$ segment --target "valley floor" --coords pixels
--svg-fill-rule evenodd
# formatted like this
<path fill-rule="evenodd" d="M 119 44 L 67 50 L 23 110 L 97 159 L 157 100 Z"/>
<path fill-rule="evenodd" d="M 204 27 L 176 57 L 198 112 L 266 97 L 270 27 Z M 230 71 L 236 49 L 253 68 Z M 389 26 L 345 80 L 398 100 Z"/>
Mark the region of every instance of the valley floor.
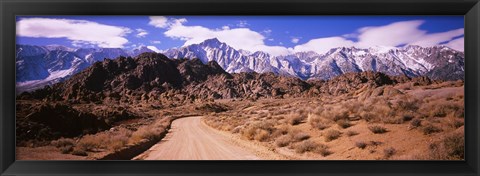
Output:
<path fill-rule="evenodd" d="M 133 159 L 138 160 L 385 160 L 462 160 L 464 156 L 464 114 L 464 85 L 453 82 L 421 86 L 413 86 L 409 84 L 400 84 L 393 86 L 384 86 L 370 90 L 360 90 L 353 93 L 336 96 L 327 95 L 323 96 L 288 98 L 263 98 L 255 100 L 239 99 L 225 99 L 212 102 L 197 102 L 174 107 L 158 108 L 148 104 L 131 105 L 135 111 L 140 111 L 150 116 L 146 118 L 121 121 L 111 129 L 94 134 L 75 138 L 62 138 L 40 146 L 26 144 L 17 147 L 17 159 L 23 160 L 40 159 L 98 159 L 102 154 L 118 151 L 123 148 L 150 139 L 155 139 L 168 131 L 167 135 L 155 145 Z M 166 128 L 171 124 L 171 128 Z"/>

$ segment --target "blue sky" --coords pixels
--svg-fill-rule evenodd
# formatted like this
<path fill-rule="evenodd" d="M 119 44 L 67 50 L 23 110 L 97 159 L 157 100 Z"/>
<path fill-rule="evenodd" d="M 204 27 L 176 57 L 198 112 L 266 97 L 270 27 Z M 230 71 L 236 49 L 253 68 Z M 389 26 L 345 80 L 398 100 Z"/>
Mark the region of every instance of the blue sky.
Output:
<path fill-rule="evenodd" d="M 44 45 L 56 44 L 75 48 L 82 47 L 107 47 L 132 48 L 140 46 L 147 46 L 152 49 L 161 50 L 197 43 L 209 38 L 217 38 L 237 49 L 242 49 L 250 51 L 262 50 L 274 55 L 279 55 L 293 52 L 306 51 L 324 52 L 331 48 L 343 46 L 365 48 L 377 46 L 395 47 L 412 44 L 424 46 L 430 46 L 443 44 L 452 48 L 463 51 L 463 36 L 464 20 L 463 16 L 157 16 L 153 17 L 147 16 L 18 16 L 17 21 L 17 44 Z"/>

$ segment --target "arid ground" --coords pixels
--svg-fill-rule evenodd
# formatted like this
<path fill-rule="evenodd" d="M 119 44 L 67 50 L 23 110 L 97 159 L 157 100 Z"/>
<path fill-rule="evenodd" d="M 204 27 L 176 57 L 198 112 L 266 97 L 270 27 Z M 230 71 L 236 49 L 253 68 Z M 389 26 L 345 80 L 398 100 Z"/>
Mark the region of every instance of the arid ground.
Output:
<path fill-rule="evenodd" d="M 444 83 L 439 85 L 419 86 L 398 85 L 392 88 L 400 91 L 393 95 L 371 96 L 360 102 L 362 95 L 354 96 L 349 95 L 282 99 L 267 98 L 254 101 L 220 100 L 207 104 L 212 105 L 209 110 L 196 112 L 204 116 L 189 116 L 174 120 L 168 133 L 159 143 L 133 159 L 140 160 L 254 160 L 262 159 L 357 160 L 396 159 L 404 160 L 417 159 L 463 159 L 463 86 L 452 83 Z M 136 138 L 145 138 L 139 134 L 141 130 L 154 130 L 150 122 L 160 120 L 153 118 L 127 121 L 122 122 L 119 126 L 103 132 L 78 138 L 64 138 L 52 141 L 53 146 L 47 145 L 40 147 L 27 146 L 18 148 L 18 159 L 91 159 L 109 150 L 116 150 L 129 143 L 135 143 Z M 82 151 L 88 151 L 88 156 L 78 156 L 77 147 Z M 181 109 L 190 109 L 181 106 L 170 111 L 190 112 Z M 73 147 L 71 154 L 60 154 L 71 147 Z M 137 131 L 129 130 L 132 126 L 139 126 Z M 153 116 L 160 111 L 150 110 Z M 137 107 L 142 110 L 152 109 Z M 217 109 L 224 111 L 216 113 Z M 159 131 L 165 126 L 160 126 Z"/>
<path fill-rule="evenodd" d="M 17 98 L 17 160 L 93 160 L 97 159 L 120 160 L 323 160 L 464 160 L 464 81 L 434 81 L 424 77 L 410 78 L 403 76 L 389 76 L 376 72 L 347 73 L 327 81 L 303 81 L 299 79 L 266 74 L 249 73 L 227 74 L 215 63 L 202 64 L 194 60 L 171 60 L 160 55 L 146 54 L 135 59 L 125 58 L 100 62 L 64 82 L 29 93 L 20 94 Z"/>

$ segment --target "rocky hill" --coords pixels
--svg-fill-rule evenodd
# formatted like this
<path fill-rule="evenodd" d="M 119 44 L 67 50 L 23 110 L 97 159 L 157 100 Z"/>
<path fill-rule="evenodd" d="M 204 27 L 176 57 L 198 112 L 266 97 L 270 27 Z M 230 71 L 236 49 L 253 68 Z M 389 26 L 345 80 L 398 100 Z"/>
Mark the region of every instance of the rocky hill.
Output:
<path fill-rule="evenodd" d="M 413 79 L 406 76 L 389 76 L 383 73 L 370 71 L 357 73 L 353 72 L 344 74 L 326 81 L 316 80 L 306 81 L 290 76 L 280 76 L 273 73 L 262 73 L 248 72 L 231 74 L 226 72 L 214 60 L 204 64 L 200 59 L 170 59 L 161 54 L 153 53 L 144 53 L 134 58 L 128 57 L 120 57 L 112 60 L 108 59 L 98 62 L 63 82 L 28 93 L 22 93 L 18 98 L 25 99 L 46 99 L 54 101 L 68 101 L 73 103 L 110 101 L 121 102 L 150 101 L 169 102 L 173 101 L 184 102 L 192 102 L 196 100 L 221 99 L 275 97 L 296 97 L 314 94 L 325 94 L 336 95 L 355 91 L 365 86 L 371 88 L 405 82 Z M 431 80 L 425 77 L 419 77 L 414 80 Z"/>
<path fill-rule="evenodd" d="M 247 72 L 231 74 L 223 70 L 221 66 L 215 61 L 210 61 L 205 64 L 199 59 L 170 59 L 160 53 L 143 53 L 136 57 L 121 57 L 113 59 L 107 59 L 96 63 L 77 74 L 62 82 L 33 91 L 20 94 L 17 98 L 17 131 L 20 140 L 37 139 L 52 139 L 64 136 L 73 136 L 91 133 L 101 130 L 109 129 L 112 125 L 119 121 L 142 117 L 150 118 L 135 106 L 142 105 L 159 109 L 179 107 L 185 105 L 207 105 L 215 99 L 229 99 L 233 101 L 255 101 L 262 98 L 283 99 L 287 98 L 349 95 L 362 97 L 401 94 L 399 90 L 386 86 L 409 82 L 413 85 L 427 85 L 434 82 L 427 77 L 390 76 L 383 73 L 370 71 L 357 73 L 347 73 L 328 80 L 311 80 L 307 81 L 291 76 L 280 76 L 274 73 L 263 73 Z"/>

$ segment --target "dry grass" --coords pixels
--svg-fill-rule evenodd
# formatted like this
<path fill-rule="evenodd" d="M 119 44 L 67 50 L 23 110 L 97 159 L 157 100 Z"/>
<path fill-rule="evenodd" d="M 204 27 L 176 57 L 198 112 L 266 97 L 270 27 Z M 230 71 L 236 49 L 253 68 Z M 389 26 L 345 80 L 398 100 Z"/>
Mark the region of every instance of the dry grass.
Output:
<path fill-rule="evenodd" d="M 73 139 L 65 138 L 60 138 L 60 139 L 52 141 L 51 144 L 58 148 L 64 147 L 67 146 L 74 146 L 75 142 Z"/>
<path fill-rule="evenodd" d="M 118 150 L 124 147 L 128 143 L 129 139 L 132 134 L 131 131 L 123 128 L 118 129 L 120 130 L 115 131 L 111 131 L 103 132 L 93 135 L 87 135 L 81 138 L 79 142 L 77 143 L 76 148 L 77 149 L 81 151 L 85 151 L 89 152 L 94 151 L 100 149 L 105 149 L 109 150 L 114 151 Z"/>
<path fill-rule="evenodd" d="M 87 152 L 83 150 L 75 149 L 71 152 L 72 155 L 83 156 L 88 156 Z"/>
<path fill-rule="evenodd" d="M 318 153 L 323 156 L 326 156 L 331 154 L 331 152 L 329 151 L 327 146 L 323 144 L 319 144 L 310 140 L 306 140 L 296 144 L 294 148 L 295 148 L 295 152 L 299 153 L 312 152 Z"/>
<path fill-rule="evenodd" d="M 389 148 L 386 148 L 383 150 L 384 154 L 384 158 L 387 159 L 394 155 L 397 152 L 395 148 L 391 147 L 387 147 Z"/>
<path fill-rule="evenodd" d="M 295 113 L 291 113 L 289 117 L 287 118 L 287 122 L 291 125 L 297 125 L 303 122 L 306 118 L 306 116 L 302 113 L 297 112 Z"/>
<path fill-rule="evenodd" d="M 262 129 L 258 129 L 260 130 L 257 130 L 256 135 L 255 133 L 254 139 L 258 141 L 263 141 L 261 142 L 268 140 L 270 136 L 270 133 L 267 131 Z"/>
<path fill-rule="evenodd" d="M 421 122 L 423 121 L 419 120 L 421 119 L 415 118 L 410 122 L 410 126 L 414 128 L 419 127 L 421 126 Z"/>
<path fill-rule="evenodd" d="M 441 128 L 429 123 L 430 124 L 425 125 L 422 129 L 423 134 L 428 135 L 433 133 L 437 133 L 442 131 L 442 129 Z"/>
<path fill-rule="evenodd" d="M 167 127 L 161 126 L 155 127 L 147 126 L 143 126 L 145 127 L 141 127 L 131 135 L 129 142 L 130 143 L 134 144 L 139 142 L 143 140 L 154 140 L 158 138 L 161 133 L 165 132 L 165 128 Z"/>
<path fill-rule="evenodd" d="M 275 130 L 274 125 L 275 124 L 271 121 L 256 121 L 251 124 L 247 126 L 244 130 L 240 132 L 245 139 L 251 140 L 266 141 L 270 141 L 272 132 Z"/>
<path fill-rule="evenodd" d="M 302 141 L 310 138 L 310 135 L 306 134 L 308 133 L 301 132 L 299 132 L 293 136 L 294 140 L 297 141 Z"/>
<path fill-rule="evenodd" d="M 280 125 L 275 128 L 273 134 L 272 132 L 272 137 L 276 138 L 277 137 L 288 134 L 289 133 L 291 129 L 289 128 L 291 127 L 285 124 L 281 124 L 283 125 Z"/>
<path fill-rule="evenodd" d="M 275 145 L 279 147 L 284 147 L 289 145 L 293 140 L 291 135 L 285 135 L 278 137 L 275 141 Z"/>
<path fill-rule="evenodd" d="M 365 149 L 367 147 L 367 143 L 362 141 L 357 141 L 355 144 L 355 146 L 361 149 Z"/>
<path fill-rule="evenodd" d="M 353 136 L 360 134 L 358 132 L 349 130 L 349 131 L 346 132 L 346 135 L 350 137 Z"/>
<path fill-rule="evenodd" d="M 341 136 L 341 132 L 337 130 L 332 130 L 334 129 L 330 130 L 329 130 L 324 133 L 324 137 L 326 142 L 328 142 L 336 139 L 340 137 Z"/>
<path fill-rule="evenodd" d="M 465 140 L 464 133 L 457 132 L 449 135 L 445 137 L 441 140 L 437 142 L 432 143 L 429 147 L 430 151 L 429 154 L 428 159 L 433 160 L 463 160 L 465 157 L 464 145 Z"/>
<path fill-rule="evenodd" d="M 316 129 L 323 130 L 331 126 L 328 121 L 329 120 L 324 119 L 320 116 L 316 114 L 310 113 L 308 116 L 307 120 L 309 124 L 310 124 L 312 128 Z"/>
<path fill-rule="evenodd" d="M 432 100 L 427 103 L 422 104 L 421 109 L 420 107 L 420 112 L 424 112 L 425 115 L 429 117 L 445 117 L 449 115 L 452 116 L 462 118 L 464 113 L 464 106 L 462 101 L 450 101 L 443 99 L 438 99 Z"/>
<path fill-rule="evenodd" d="M 380 134 L 388 132 L 388 130 L 384 127 L 376 125 L 372 126 L 369 126 L 368 129 L 375 134 Z"/>
<path fill-rule="evenodd" d="M 345 129 L 352 126 L 352 124 L 348 121 L 350 120 L 341 119 L 337 121 L 336 120 L 337 125 L 342 128 Z"/>
<path fill-rule="evenodd" d="M 404 98 L 403 98 L 397 101 L 397 105 L 398 109 L 402 111 L 413 112 L 417 111 L 419 108 L 420 101 L 418 99 L 406 98 L 408 97 Z"/>

